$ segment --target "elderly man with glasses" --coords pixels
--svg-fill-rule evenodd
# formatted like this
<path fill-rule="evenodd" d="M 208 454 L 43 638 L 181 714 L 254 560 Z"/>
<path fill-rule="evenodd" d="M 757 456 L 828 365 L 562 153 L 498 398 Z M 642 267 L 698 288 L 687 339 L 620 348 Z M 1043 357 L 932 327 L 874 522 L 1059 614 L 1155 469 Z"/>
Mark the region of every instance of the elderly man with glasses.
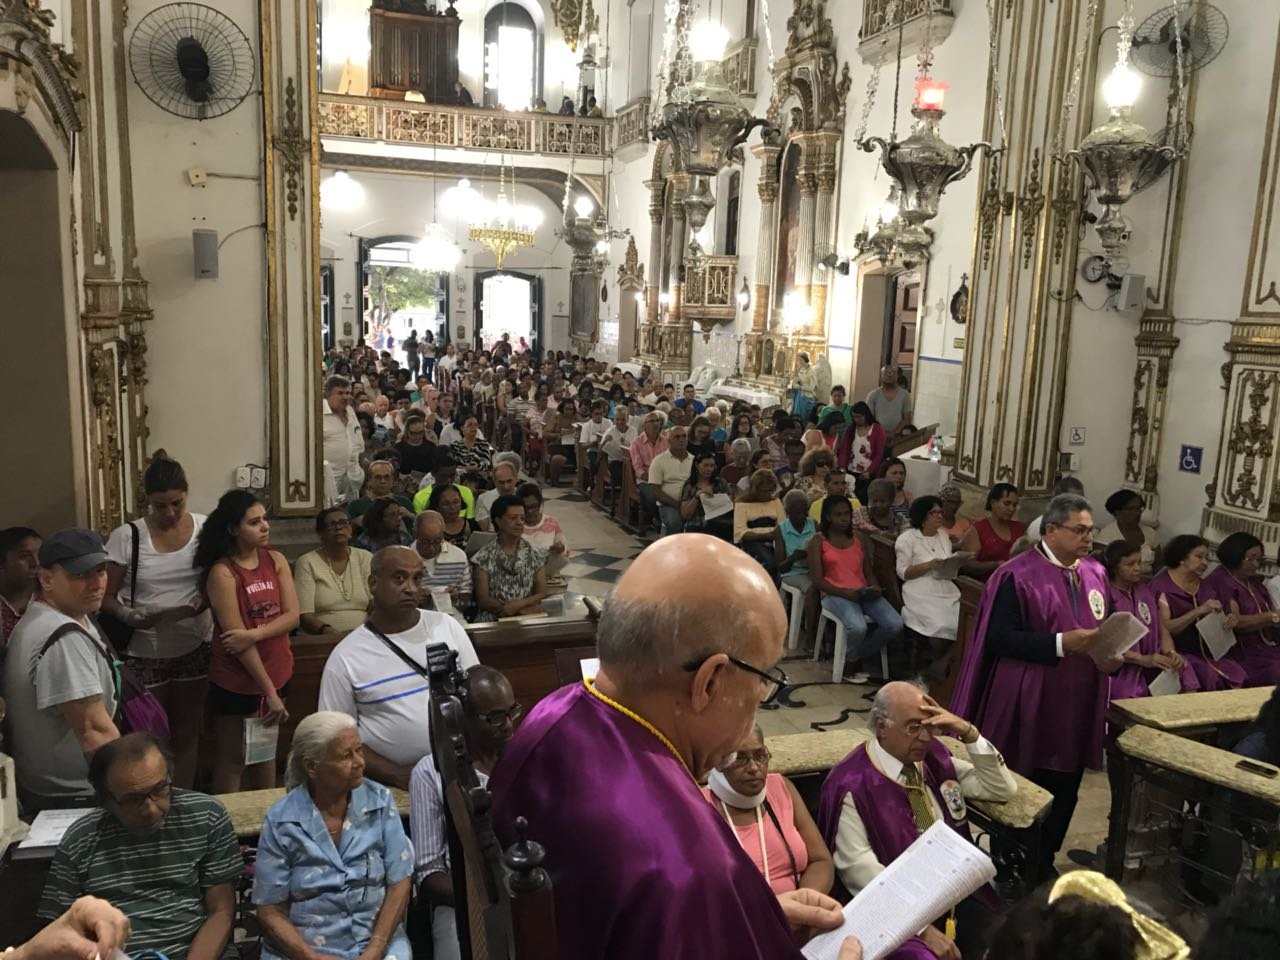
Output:
<path fill-rule="evenodd" d="M 420 582 L 424 595 L 424 604 L 429 595 L 434 609 L 448 613 L 464 627 L 466 622 L 462 611 L 472 605 L 473 582 L 470 563 L 464 550 L 446 540 L 443 515 L 433 510 L 428 510 L 417 516 L 415 523 L 415 548 L 423 562 L 423 572 Z"/>
<path fill-rule="evenodd" d="M 849 894 L 856 895 L 939 819 L 972 842 L 966 818 L 966 800 L 1008 801 L 1016 791 L 1016 783 L 1000 754 L 971 723 L 945 711 L 916 685 L 896 680 L 881 687 L 873 699 L 869 719 L 872 737 L 833 768 L 823 786 L 818 819 L 823 838 L 833 853 L 836 871 Z M 962 956 L 981 956 L 1000 902 L 993 888 L 983 887 L 893 955 L 897 958 L 957 960 Z M 935 737 L 941 733 L 966 743 L 970 760 L 955 759 Z M 951 919 L 952 936 L 944 932 Z"/>
<path fill-rule="evenodd" d="M 1092 655 L 1107 611 L 1108 578 L 1101 564 L 1091 557 L 1094 524 L 1089 501 L 1075 494 L 1061 494 L 1050 500 L 1043 517 L 1043 539 L 1033 548 L 1002 564 L 987 581 L 949 706 L 959 715 L 981 725 L 1014 769 L 1054 795 L 1043 829 L 1039 871 L 1041 881 L 1053 877 L 1053 861 L 1068 831 L 1085 768 L 1102 769 L 1109 676 L 1124 665 L 1118 656 Z"/>
<path fill-rule="evenodd" d="M 436 960 L 456 960 L 461 956 L 454 913 L 453 883 L 449 864 L 443 789 L 433 756 L 427 753 L 414 767 L 409 780 L 411 837 L 415 856 L 415 881 L 420 909 L 429 909 L 433 952 L 428 953 Z M 470 667 L 462 685 L 464 712 L 464 734 L 468 751 L 480 785 L 484 786 L 523 713 L 523 707 L 515 701 L 511 684 L 499 670 L 483 665 Z"/>
<path fill-rule="evenodd" d="M 53 859 L 37 915 L 46 922 L 55 920 L 85 894 L 106 900 L 126 915 L 133 931 L 127 948 L 133 956 L 151 952 L 175 960 L 219 960 L 232 935 L 235 906 L 235 887 L 245 868 L 228 812 L 212 796 L 172 787 L 172 767 L 159 742 L 149 734 L 131 733 L 100 747 L 90 761 L 89 776 L 100 806 L 76 821 L 64 834 Z"/>
<path fill-rule="evenodd" d="M 593 679 L 563 687 L 540 701 L 507 746 L 491 780 L 495 829 L 504 844 L 517 839 L 517 818 L 527 818 L 529 837 L 544 845 L 555 894 L 561 960 L 646 960 L 697 956 L 701 960 L 802 960 L 792 928 L 833 929 L 842 921 L 837 902 L 809 887 L 775 893 L 701 792 L 698 781 L 735 754 L 752 728 L 759 703 L 774 697 L 787 678 L 777 669 L 787 622 L 779 597 L 762 566 L 729 544 L 705 534 L 677 534 L 650 545 L 623 575 L 602 611 L 597 628 L 598 671 Z M 840 960 L 860 958 L 860 946 L 851 937 Z"/>

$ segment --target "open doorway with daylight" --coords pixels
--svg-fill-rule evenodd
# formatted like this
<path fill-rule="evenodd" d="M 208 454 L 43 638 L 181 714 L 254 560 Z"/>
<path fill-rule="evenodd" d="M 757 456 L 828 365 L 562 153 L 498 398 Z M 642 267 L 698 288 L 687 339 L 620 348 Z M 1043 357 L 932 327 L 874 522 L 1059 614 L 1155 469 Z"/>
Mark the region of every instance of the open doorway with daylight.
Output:
<path fill-rule="evenodd" d="M 485 271 L 477 274 L 474 286 L 476 303 L 477 340 L 483 349 L 489 349 L 506 333 L 518 351 L 527 347 L 539 352 L 543 343 L 542 305 L 543 291 L 542 278 L 536 275 L 510 271 Z"/>
<path fill-rule="evenodd" d="M 428 331 L 438 344 L 445 335 L 448 289 L 447 276 L 414 267 L 413 252 L 418 238 L 397 237 L 362 241 L 360 279 L 363 295 L 363 341 L 380 350 L 389 350 L 395 359 L 400 360 L 399 348 L 412 329 L 416 330 L 421 340 Z"/>

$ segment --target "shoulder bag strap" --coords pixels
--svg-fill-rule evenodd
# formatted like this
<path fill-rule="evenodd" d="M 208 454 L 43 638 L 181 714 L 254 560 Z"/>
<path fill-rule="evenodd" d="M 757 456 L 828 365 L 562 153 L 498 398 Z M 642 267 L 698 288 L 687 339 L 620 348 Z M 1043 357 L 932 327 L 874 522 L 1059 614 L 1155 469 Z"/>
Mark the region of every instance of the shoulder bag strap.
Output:
<path fill-rule="evenodd" d="M 87 639 L 94 650 L 106 661 L 111 672 L 117 705 L 120 704 L 121 684 L 120 661 L 109 652 L 91 633 L 78 623 L 70 622 L 57 627 L 42 646 L 37 656 L 37 660 L 42 657 L 59 641 L 64 637 L 73 633 L 79 633 Z"/>
<path fill-rule="evenodd" d="M 769 801 L 765 798 L 763 805 L 765 810 L 783 842 L 790 864 L 792 874 L 799 888 L 800 877 L 795 856 L 777 815 Z"/>
<path fill-rule="evenodd" d="M 425 679 L 429 680 L 430 676 L 426 666 L 418 663 L 394 643 L 370 622 L 366 621 L 364 626 L 377 637 L 400 659 L 408 666 Z"/>
<path fill-rule="evenodd" d="M 132 551 L 130 567 L 130 581 L 131 585 L 130 596 L 130 608 L 135 607 L 139 563 L 140 543 L 140 529 L 135 521 L 130 523 L 132 544 Z"/>

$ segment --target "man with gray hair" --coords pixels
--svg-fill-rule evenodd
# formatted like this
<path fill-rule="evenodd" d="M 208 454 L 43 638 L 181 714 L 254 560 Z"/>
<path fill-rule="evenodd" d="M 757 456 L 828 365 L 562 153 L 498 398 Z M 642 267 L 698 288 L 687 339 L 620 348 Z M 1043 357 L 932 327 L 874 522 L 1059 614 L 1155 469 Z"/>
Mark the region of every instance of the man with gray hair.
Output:
<path fill-rule="evenodd" d="M 869 719 L 872 737 L 832 769 L 822 789 L 818 821 L 844 887 L 855 896 L 939 818 L 971 842 L 965 801 L 974 799 L 1006 802 L 1016 793 L 1016 783 L 999 752 L 980 734 L 975 725 L 944 710 L 917 685 L 897 680 L 880 687 L 872 703 Z M 993 890 L 986 886 L 955 907 L 955 942 L 944 934 L 946 917 L 939 918 L 919 935 L 920 946 L 941 960 L 958 960 L 962 956 L 980 956 L 1000 901 Z M 970 760 L 954 758 L 936 736 L 950 736 L 965 742 Z"/>
<path fill-rule="evenodd" d="M 495 456 L 492 476 L 495 487 L 480 494 L 476 503 L 476 521 L 481 531 L 489 531 L 491 527 L 490 511 L 498 496 L 510 496 L 515 495 L 519 480 L 519 473 L 521 465 L 521 455 L 515 451 L 506 451 Z"/>
<path fill-rule="evenodd" d="M 1093 518 L 1089 502 L 1075 494 L 1054 496 L 1044 513 L 1042 541 L 999 567 L 986 584 L 950 704 L 957 714 L 981 725 L 1015 770 L 1042 786 L 1054 796 L 1042 833 L 1041 881 L 1054 875 L 1053 860 L 1068 831 L 1085 767 L 1101 769 L 1110 674 L 1122 665 L 1117 658 L 1097 665 L 1089 653 L 1107 613 L 1108 578 L 1100 563 L 1089 556 L 1093 543 Z"/>
<path fill-rule="evenodd" d="M 473 590 L 471 568 L 465 551 L 446 540 L 443 515 L 433 510 L 427 510 L 417 516 L 415 523 L 415 547 L 424 564 L 420 584 L 424 592 L 423 603 L 430 596 L 432 609 L 448 613 L 465 627 L 466 621 L 460 609 L 471 606 Z"/>
<path fill-rule="evenodd" d="M 544 845 L 555 894 L 562 960 L 642 960 L 694 957 L 704 960 L 801 960 L 790 926 L 835 929 L 841 919 L 834 900 L 809 889 L 775 895 L 701 791 L 697 780 L 725 762 L 754 726 L 757 704 L 772 701 L 787 680 L 777 667 L 787 624 L 780 600 L 763 567 L 731 545 L 705 534 L 666 537 L 646 549 L 623 575 L 604 608 L 597 630 L 599 669 L 594 680 L 566 686 L 540 701 L 509 743 L 492 777 L 494 825 L 504 844 L 516 840 L 516 818 L 527 818 L 527 837 Z M 860 958 L 860 946 L 851 938 L 840 960 Z"/>
<path fill-rule="evenodd" d="M 334 502 L 347 503 L 359 497 L 364 475 L 360 460 L 364 447 L 363 437 L 355 412 L 350 409 L 350 380 L 341 376 L 331 376 L 325 382 L 322 409 L 323 435 L 323 456 L 333 484 L 332 497 Z"/>

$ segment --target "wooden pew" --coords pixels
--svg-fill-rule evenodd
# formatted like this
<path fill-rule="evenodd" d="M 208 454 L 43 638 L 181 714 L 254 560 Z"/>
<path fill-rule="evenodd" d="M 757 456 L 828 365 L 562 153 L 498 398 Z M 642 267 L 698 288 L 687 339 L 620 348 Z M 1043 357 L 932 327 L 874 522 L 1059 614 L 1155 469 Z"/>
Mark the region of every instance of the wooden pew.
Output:
<path fill-rule="evenodd" d="M 876 533 L 869 536 L 872 548 L 872 568 L 878 582 L 884 592 L 885 597 L 896 610 L 901 611 L 903 604 L 901 592 L 901 584 L 896 571 L 895 539 L 886 534 Z"/>
<path fill-rule="evenodd" d="M 967 646 L 971 640 L 984 583 L 968 576 L 961 576 L 955 581 L 960 590 L 960 612 L 957 630 L 957 639 L 952 645 L 946 676 L 934 697 L 943 707 L 948 707 Z"/>
<path fill-rule="evenodd" d="M 621 489 L 615 503 L 614 517 L 623 528 L 634 533 L 645 527 L 645 519 L 638 493 L 638 485 L 629 447 L 623 447 L 622 460 L 623 465 Z"/>
<path fill-rule="evenodd" d="M 938 422 L 923 427 L 919 427 L 889 443 L 886 452 L 886 457 L 902 457 L 907 453 L 924 445 L 928 442 L 929 438 L 936 435 L 939 427 Z"/>
<path fill-rule="evenodd" d="M 590 646 L 595 647 L 596 623 L 585 619 L 546 618 L 531 620 L 516 620 L 470 625 L 467 629 L 481 662 L 503 672 L 511 683 L 517 702 L 522 704 L 527 714 L 537 702 L 561 686 L 556 664 L 556 649 Z"/>

